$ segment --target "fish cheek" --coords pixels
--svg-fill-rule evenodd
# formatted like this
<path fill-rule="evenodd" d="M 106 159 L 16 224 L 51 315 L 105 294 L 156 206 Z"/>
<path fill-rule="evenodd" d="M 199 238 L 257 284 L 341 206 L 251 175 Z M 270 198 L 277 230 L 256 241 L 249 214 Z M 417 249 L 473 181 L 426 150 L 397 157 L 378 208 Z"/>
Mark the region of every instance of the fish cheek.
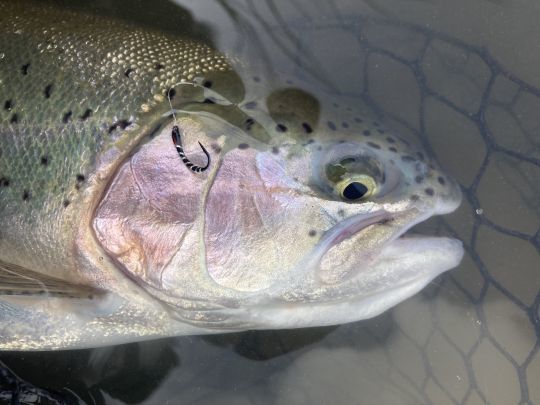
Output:
<path fill-rule="evenodd" d="M 160 136 L 144 146 L 122 165 L 97 208 L 93 222 L 94 233 L 101 245 L 113 260 L 132 277 L 157 288 L 162 288 L 162 273 L 175 254 L 183 247 L 183 241 L 191 231 L 196 220 L 205 181 L 194 174 L 189 173 L 178 157 L 170 139 Z"/>
<path fill-rule="evenodd" d="M 251 148 L 242 148 L 229 151 L 224 157 L 207 199 L 205 209 L 205 242 L 208 272 L 211 278 L 222 286 L 241 291 L 257 291 L 268 287 L 287 273 L 309 249 L 303 245 L 311 247 L 315 238 L 308 236 L 308 231 L 302 232 L 298 229 L 303 220 L 302 215 L 307 215 L 303 206 L 296 197 L 294 190 L 283 185 L 269 182 L 258 165 L 258 152 Z M 280 175 L 277 168 L 271 172 Z"/>

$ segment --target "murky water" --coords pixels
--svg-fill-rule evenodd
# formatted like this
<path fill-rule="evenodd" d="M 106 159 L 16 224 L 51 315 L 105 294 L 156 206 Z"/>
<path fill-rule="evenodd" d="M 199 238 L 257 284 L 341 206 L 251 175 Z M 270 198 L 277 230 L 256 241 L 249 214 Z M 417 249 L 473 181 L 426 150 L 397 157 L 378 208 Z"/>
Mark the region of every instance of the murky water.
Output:
<path fill-rule="evenodd" d="M 446 2 L 376 1 L 187 1 L 130 4 L 105 0 L 80 7 L 174 32 L 183 32 L 209 42 L 232 57 L 239 73 L 256 70 L 265 78 L 295 77 L 321 98 L 328 94 L 339 99 L 341 106 L 362 104 L 391 127 L 419 141 L 462 186 L 465 198 L 458 212 L 419 226 L 422 233 L 448 234 L 463 240 L 467 252 L 463 263 L 421 293 L 375 319 L 337 327 L 284 331 L 251 332 L 207 337 L 184 337 L 98 349 L 49 353 L 3 353 L 0 357 L 19 376 L 33 385 L 63 394 L 67 400 L 95 403 L 268 404 L 517 404 L 540 403 L 540 360 L 538 339 L 540 332 L 540 75 L 540 47 L 531 40 L 539 36 L 540 7 L 531 2 L 481 1 Z"/>

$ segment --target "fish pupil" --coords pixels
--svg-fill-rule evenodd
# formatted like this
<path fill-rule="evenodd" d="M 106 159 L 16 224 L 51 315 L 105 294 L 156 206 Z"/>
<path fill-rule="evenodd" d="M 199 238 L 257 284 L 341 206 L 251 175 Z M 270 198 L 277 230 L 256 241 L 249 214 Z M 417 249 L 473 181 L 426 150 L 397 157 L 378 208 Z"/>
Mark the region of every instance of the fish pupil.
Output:
<path fill-rule="evenodd" d="M 361 198 L 368 192 L 368 188 L 363 184 L 359 182 L 352 182 L 344 188 L 342 193 L 344 198 L 348 200 L 356 200 Z"/>

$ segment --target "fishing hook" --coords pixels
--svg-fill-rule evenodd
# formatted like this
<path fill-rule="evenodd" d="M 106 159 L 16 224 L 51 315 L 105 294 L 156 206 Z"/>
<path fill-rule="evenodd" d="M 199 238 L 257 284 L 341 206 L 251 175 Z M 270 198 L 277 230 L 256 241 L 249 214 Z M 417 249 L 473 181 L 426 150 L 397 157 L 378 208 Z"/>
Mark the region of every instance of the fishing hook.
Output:
<path fill-rule="evenodd" d="M 208 152 L 202 144 L 198 142 L 202 150 L 205 154 L 207 158 L 207 164 L 203 167 L 198 166 L 193 164 L 185 155 L 181 142 L 181 138 L 179 128 L 177 125 L 174 125 L 172 131 L 172 136 L 173 142 L 179 155 L 183 162 L 187 167 L 189 169 L 194 172 L 200 173 L 204 171 L 209 167 L 210 161 L 210 156 Z"/>
<path fill-rule="evenodd" d="M 173 109 L 170 96 L 172 88 L 168 90 L 167 95 L 173 117 L 174 123 L 172 130 L 172 139 L 178 153 L 183 162 L 186 166 L 189 169 L 193 172 L 200 173 L 204 171 L 209 167 L 211 160 L 210 155 L 203 145 L 199 142 L 198 142 L 202 150 L 207 158 L 207 164 L 203 167 L 195 165 L 186 157 L 182 144 L 180 131 L 176 120 L 176 116 Z"/>

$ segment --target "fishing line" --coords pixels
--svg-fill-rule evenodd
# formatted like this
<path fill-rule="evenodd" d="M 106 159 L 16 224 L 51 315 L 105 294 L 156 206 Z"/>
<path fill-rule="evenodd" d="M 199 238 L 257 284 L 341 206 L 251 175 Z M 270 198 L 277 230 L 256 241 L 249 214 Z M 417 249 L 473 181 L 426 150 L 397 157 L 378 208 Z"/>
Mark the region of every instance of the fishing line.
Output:
<path fill-rule="evenodd" d="M 167 96 L 169 104 L 171 108 L 171 112 L 173 117 L 174 125 L 172 129 L 172 139 L 178 153 L 182 161 L 186 166 L 187 168 L 196 173 L 200 173 L 204 171 L 209 167 L 211 159 L 210 155 L 203 145 L 198 141 L 198 143 L 203 151 L 207 158 L 207 162 L 204 167 L 198 166 L 192 163 L 189 158 L 185 154 L 181 140 L 181 134 L 177 123 L 175 111 L 172 106 L 171 98 L 170 94 L 176 85 L 183 84 L 191 84 L 195 86 L 197 84 L 186 82 L 181 82 L 172 86 L 167 92 Z"/>

